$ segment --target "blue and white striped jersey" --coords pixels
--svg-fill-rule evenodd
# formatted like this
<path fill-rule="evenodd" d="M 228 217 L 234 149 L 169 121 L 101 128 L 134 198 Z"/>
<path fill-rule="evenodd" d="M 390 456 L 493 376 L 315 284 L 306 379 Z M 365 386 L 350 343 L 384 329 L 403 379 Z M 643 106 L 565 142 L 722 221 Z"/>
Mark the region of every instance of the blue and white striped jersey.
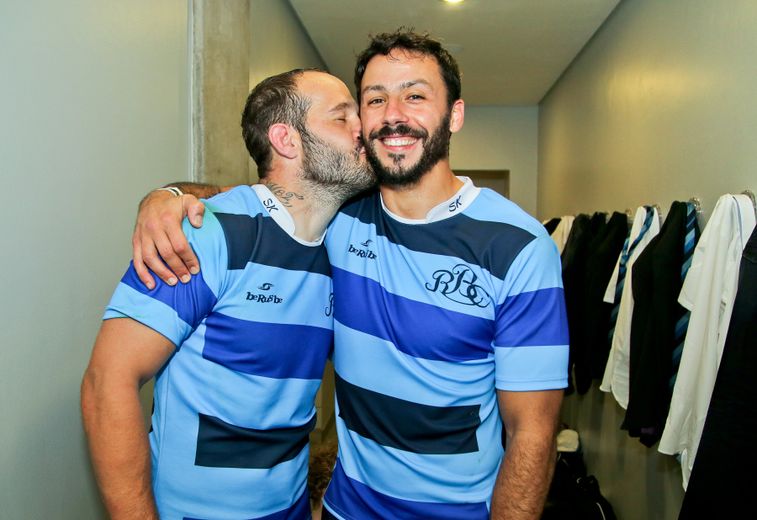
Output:
<path fill-rule="evenodd" d="M 294 224 L 290 216 L 265 186 L 241 187 L 208 200 L 203 227 L 196 230 L 185 221 L 184 230 L 203 268 L 188 284 L 171 287 L 159 282 L 154 290 L 144 288 L 131 266 L 116 290 L 104 318 L 130 317 L 161 333 L 178 347 L 175 353 L 156 377 L 151 437 L 153 486 L 161 518 L 250 519 L 302 519 L 311 517 L 306 484 L 308 464 L 308 435 L 315 423 L 314 399 L 333 340 L 330 266 L 322 243 L 305 243 L 293 237 Z"/>
<path fill-rule="evenodd" d="M 325 241 L 332 266 L 335 309 L 335 361 L 339 458 L 325 500 L 326 508 L 342 519 L 488 519 L 493 486 L 503 452 L 496 390 L 526 391 L 564 388 L 567 384 L 568 337 L 559 258 L 554 243 L 541 225 L 511 202 L 488 189 L 478 189 L 468 180 L 454 197 L 433 209 L 424 221 L 411 221 L 389 214 L 377 193 L 355 200 L 343 208 L 330 227 Z"/>

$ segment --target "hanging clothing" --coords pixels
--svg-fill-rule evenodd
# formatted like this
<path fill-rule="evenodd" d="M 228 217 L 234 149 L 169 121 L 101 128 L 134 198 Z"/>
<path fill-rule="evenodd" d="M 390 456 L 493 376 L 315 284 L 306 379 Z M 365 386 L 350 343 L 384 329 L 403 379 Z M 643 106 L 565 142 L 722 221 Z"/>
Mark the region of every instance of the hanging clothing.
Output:
<path fill-rule="evenodd" d="M 549 234 L 551 235 L 555 230 L 559 224 L 561 220 L 560 216 L 554 218 L 550 219 L 543 222 L 542 223 Z"/>
<path fill-rule="evenodd" d="M 561 255 L 568 240 L 575 218 L 576 217 L 568 215 L 561 217 L 560 221 L 555 230 L 550 235 L 557 246 L 559 252 Z"/>
<path fill-rule="evenodd" d="M 584 214 L 577 216 L 573 224 L 570 236 L 561 257 L 563 282 L 565 295 L 570 338 L 569 385 L 566 391 L 569 394 L 573 392 L 573 369 L 576 359 L 586 342 L 588 323 L 584 315 L 586 304 L 586 293 L 585 288 L 587 259 L 591 256 L 591 244 L 595 237 L 602 232 L 606 224 L 606 214 L 597 212 L 590 217 Z"/>
<path fill-rule="evenodd" d="M 688 481 L 694 462 L 718 369 L 737 288 L 739 265 L 744 247 L 755 225 L 755 214 L 751 199 L 745 195 L 723 195 L 718 201 L 707 225 L 696 247 L 690 268 L 679 296 L 679 302 L 691 312 L 679 370 L 664 431 L 658 448 L 660 452 L 672 455 L 680 453 L 684 490 L 688 485 Z"/>
<path fill-rule="evenodd" d="M 589 390 L 592 378 L 600 379 L 604 371 L 610 344 L 607 339 L 610 315 L 612 305 L 602 301 L 617 258 L 621 251 L 629 229 L 627 215 L 615 211 L 601 231 L 593 239 L 589 245 L 589 253 L 586 263 L 584 283 L 584 335 L 579 343 L 571 343 L 571 349 L 575 351 L 575 385 L 579 394 L 584 394 Z"/>
<path fill-rule="evenodd" d="M 687 233 L 687 223 L 691 228 L 691 250 L 699 236 L 694 205 L 681 202 L 673 202 L 660 233 L 652 239 L 634 263 L 632 288 L 635 306 L 631 322 L 629 371 L 629 401 L 622 427 L 648 447 L 653 445 L 661 436 L 667 415 L 672 391 L 668 383 L 673 372 L 672 357 L 676 345 L 676 324 L 687 311 L 677 301 L 683 282 L 682 274 Z"/>
<path fill-rule="evenodd" d="M 617 304 L 617 318 L 613 333 L 612 342 L 600 390 L 612 393 L 618 403 L 625 409 L 628 403 L 630 340 L 631 319 L 634 309 L 633 293 L 630 288 L 632 283 L 632 269 L 635 261 L 647 245 L 659 232 L 659 215 L 655 207 L 638 207 L 630 234 L 618 260 L 605 294 L 604 301 Z"/>
<path fill-rule="evenodd" d="M 757 386 L 752 382 L 757 371 L 757 349 L 754 344 L 757 332 L 757 232 L 755 228 L 744 250 L 740 264 L 738 288 L 720 365 L 701 440 L 679 519 L 718 518 L 739 518 L 751 505 L 751 498 L 757 483 L 757 452 L 754 445 L 754 439 L 757 428 Z"/>

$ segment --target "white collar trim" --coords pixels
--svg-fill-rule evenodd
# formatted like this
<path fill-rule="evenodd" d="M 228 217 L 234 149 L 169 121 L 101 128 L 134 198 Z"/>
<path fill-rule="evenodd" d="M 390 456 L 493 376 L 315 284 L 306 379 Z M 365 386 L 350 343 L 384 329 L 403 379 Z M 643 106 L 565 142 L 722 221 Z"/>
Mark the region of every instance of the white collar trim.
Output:
<path fill-rule="evenodd" d="M 308 246 L 318 246 L 322 244 L 325 234 L 320 236 L 316 241 L 307 241 L 300 238 L 295 235 L 296 227 L 293 217 L 266 185 L 260 184 L 256 184 L 251 186 L 265 210 L 268 214 L 279 226 L 283 230 L 294 240 L 303 245 Z"/>
<path fill-rule="evenodd" d="M 472 181 L 469 177 L 457 176 L 458 179 L 463 182 L 463 186 L 451 197 L 445 201 L 430 209 L 425 218 L 421 219 L 411 219 L 400 216 L 393 213 L 386 207 L 380 193 L 379 192 L 382 207 L 385 212 L 394 219 L 405 224 L 426 224 L 443 220 L 462 212 L 475 200 L 481 189 L 473 185 Z"/>

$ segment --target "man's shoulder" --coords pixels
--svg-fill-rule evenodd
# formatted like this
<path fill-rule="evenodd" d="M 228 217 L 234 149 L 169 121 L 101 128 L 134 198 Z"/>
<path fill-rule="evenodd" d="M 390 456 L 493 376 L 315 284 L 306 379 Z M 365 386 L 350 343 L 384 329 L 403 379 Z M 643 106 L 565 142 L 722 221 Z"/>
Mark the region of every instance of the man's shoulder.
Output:
<path fill-rule="evenodd" d="M 501 224 L 500 229 L 506 233 L 508 229 L 517 230 L 524 232 L 536 238 L 548 235 L 545 228 L 537 219 L 521 208 L 518 204 L 489 188 L 482 188 L 477 198 L 465 212 L 468 217 L 477 220 Z"/>

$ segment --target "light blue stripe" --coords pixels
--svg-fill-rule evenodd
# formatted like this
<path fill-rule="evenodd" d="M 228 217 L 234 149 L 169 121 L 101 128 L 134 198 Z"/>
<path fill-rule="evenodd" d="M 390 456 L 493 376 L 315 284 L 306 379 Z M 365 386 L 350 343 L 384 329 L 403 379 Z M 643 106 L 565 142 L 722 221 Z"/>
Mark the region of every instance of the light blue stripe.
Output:
<path fill-rule="evenodd" d="M 485 220 L 504 223 L 519 227 L 529 232 L 536 237 L 548 236 L 543 225 L 526 212 L 516 204 L 488 188 L 482 188 L 480 194 L 470 206 L 465 210 L 465 214 L 472 218 L 479 220 Z"/>
<path fill-rule="evenodd" d="M 156 331 L 164 336 L 179 347 L 192 331 L 191 327 L 179 317 L 176 311 L 164 303 L 148 296 L 123 283 L 119 283 L 106 309 L 103 319 L 128 317 Z"/>
<path fill-rule="evenodd" d="M 498 303 L 502 303 L 504 298 L 526 292 L 533 292 L 541 289 L 556 288 L 562 288 L 563 286 L 560 260 L 555 243 L 547 234 L 530 242 L 521 252 L 512 264 L 505 279 L 506 291 L 502 291 Z"/>
<path fill-rule="evenodd" d="M 327 328 L 331 328 L 332 317 L 326 314 L 326 309 L 330 306 L 329 301 L 331 290 L 331 279 L 321 274 L 286 270 L 258 264 L 248 264 L 244 270 L 228 271 L 228 284 L 224 296 L 214 310 L 228 316 L 249 321 L 285 324 L 292 323 L 292 317 L 297 319 L 296 324 Z M 270 302 L 264 303 L 247 299 L 248 292 L 253 296 L 275 296 L 283 300 L 279 303 Z"/>
<path fill-rule="evenodd" d="M 481 417 L 485 418 L 496 404 L 493 391 L 494 379 L 494 367 L 493 358 L 455 363 L 416 358 L 398 351 L 390 342 L 360 332 L 335 322 L 335 335 L 337 347 L 334 352 L 334 365 L 341 377 L 354 384 L 373 391 L 418 403 L 441 407 L 482 404 Z"/>
<path fill-rule="evenodd" d="M 522 391 L 560 389 L 567 387 L 568 347 L 567 344 L 557 346 L 536 346 L 521 348 L 495 348 L 496 370 L 496 384 L 498 389 L 503 390 Z"/>
<path fill-rule="evenodd" d="M 200 262 L 202 275 L 208 287 L 216 294 L 220 294 L 220 288 L 223 282 L 223 277 L 226 272 L 228 257 L 225 235 L 216 217 L 211 211 L 206 211 L 201 228 L 194 228 L 185 217 L 182 225 L 183 231 L 190 242 Z"/>
<path fill-rule="evenodd" d="M 481 452 L 451 455 L 420 455 L 382 446 L 348 430 L 342 420 L 337 415 L 337 434 L 340 442 L 339 455 L 344 470 L 349 477 L 367 484 L 376 491 L 409 500 L 445 502 L 490 501 L 492 486 L 503 452 L 501 445 L 501 422 L 498 416 L 493 416 L 478 428 L 477 437 Z M 358 460 L 349 454 L 360 452 L 361 456 Z"/>

